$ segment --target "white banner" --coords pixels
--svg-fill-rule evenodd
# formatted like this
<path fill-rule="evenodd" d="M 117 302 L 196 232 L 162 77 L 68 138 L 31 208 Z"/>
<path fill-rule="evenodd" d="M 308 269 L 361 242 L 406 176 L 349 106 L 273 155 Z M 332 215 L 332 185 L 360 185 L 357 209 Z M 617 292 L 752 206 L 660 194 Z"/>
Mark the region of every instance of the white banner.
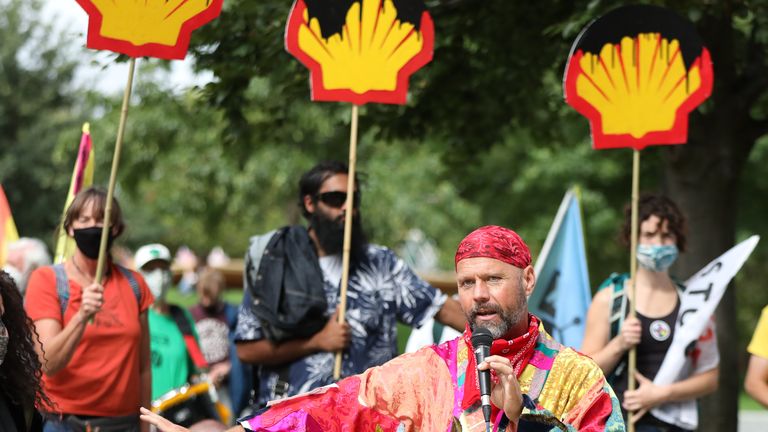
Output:
<path fill-rule="evenodd" d="M 685 284 L 686 288 L 680 299 L 680 308 L 676 322 L 673 339 L 661 366 L 653 381 L 656 385 L 666 385 L 677 381 L 685 365 L 686 360 L 685 355 L 686 348 L 700 337 L 723 295 L 729 283 L 755 248 L 759 240 L 759 236 L 755 235 L 740 243 L 707 265 L 688 280 Z M 655 408 L 651 411 L 658 419 L 675 424 L 686 429 L 697 429 L 697 413 L 695 401 L 684 401 L 676 403 L 670 403 Z"/>
<path fill-rule="evenodd" d="M 680 300 L 680 309 L 676 323 L 672 343 L 654 380 L 655 384 L 669 384 L 675 381 L 685 361 L 685 349 L 692 342 L 697 340 L 704 330 L 709 319 L 713 314 L 730 281 L 740 269 L 759 241 L 759 236 L 755 235 L 735 246 L 700 270 L 685 283 L 685 290 Z"/>

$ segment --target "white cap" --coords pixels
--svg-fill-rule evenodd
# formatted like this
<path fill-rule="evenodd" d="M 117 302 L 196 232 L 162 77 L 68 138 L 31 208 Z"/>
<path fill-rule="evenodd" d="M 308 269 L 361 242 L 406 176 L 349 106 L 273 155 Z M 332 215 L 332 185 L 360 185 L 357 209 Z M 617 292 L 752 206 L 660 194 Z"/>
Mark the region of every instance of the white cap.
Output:
<path fill-rule="evenodd" d="M 167 247 L 161 244 L 155 243 L 157 244 L 150 244 L 140 247 L 136 252 L 134 258 L 136 268 L 140 269 L 149 262 L 155 260 L 161 260 L 171 263 L 171 254 Z"/>

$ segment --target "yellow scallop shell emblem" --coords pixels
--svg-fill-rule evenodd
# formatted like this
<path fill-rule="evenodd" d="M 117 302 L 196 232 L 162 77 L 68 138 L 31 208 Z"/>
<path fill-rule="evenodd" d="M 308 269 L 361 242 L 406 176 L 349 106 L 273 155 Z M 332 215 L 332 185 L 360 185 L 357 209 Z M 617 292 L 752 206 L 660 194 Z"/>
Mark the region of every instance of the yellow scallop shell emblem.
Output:
<path fill-rule="evenodd" d="M 88 46 L 97 49 L 106 49 L 136 57 L 149 56 L 164 58 L 184 58 L 192 31 L 213 19 L 220 13 L 223 0 L 76 0 L 89 14 Z"/>
<path fill-rule="evenodd" d="M 610 148 L 629 147 L 639 150 L 649 145 L 686 143 L 688 115 L 710 95 L 713 81 L 712 67 L 709 52 L 702 44 L 692 24 L 664 8 L 646 5 L 634 5 L 617 8 L 590 24 L 577 38 L 567 64 L 564 82 L 566 102 L 590 120 L 594 148 Z"/>
<path fill-rule="evenodd" d="M 409 75 L 432 59 L 433 25 L 426 11 L 421 15 L 419 26 L 400 18 L 395 2 L 391 0 L 360 0 L 352 3 L 346 12 L 340 29 L 327 37 L 327 21 L 312 15 L 303 0 L 298 0 L 293 8 L 286 31 L 286 45 L 288 50 L 311 69 L 313 99 L 346 101 L 360 104 L 368 102 L 405 103 Z"/>

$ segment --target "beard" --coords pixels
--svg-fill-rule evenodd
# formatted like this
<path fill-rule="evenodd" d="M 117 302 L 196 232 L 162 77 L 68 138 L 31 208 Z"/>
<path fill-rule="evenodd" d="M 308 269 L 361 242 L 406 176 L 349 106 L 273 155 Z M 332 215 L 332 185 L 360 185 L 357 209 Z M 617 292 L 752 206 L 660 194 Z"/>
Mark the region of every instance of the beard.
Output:
<path fill-rule="evenodd" d="M 338 254 L 343 252 L 344 229 L 344 221 L 341 216 L 334 219 L 327 216 L 320 211 L 317 211 L 311 215 L 310 222 L 310 226 L 315 232 L 318 241 L 325 253 L 331 255 Z M 352 258 L 357 258 L 364 254 L 368 241 L 363 229 L 359 210 L 352 221 L 352 230 L 350 254 Z"/>
<path fill-rule="evenodd" d="M 506 335 L 520 322 L 528 319 L 525 294 L 520 288 L 516 304 L 512 310 L 504 310 L 500 305 L 488 302 L 480 304 L 475 304 L 466 317 L 470 325 L 470 329 L 474 332 L 476 328 L 485 328 L 490 331 L 494 339 L 500 338 Z M 485 314 L 490 312 L 497 314 L 497 321 L 487 321 L 477 322 L 477 316 L 481 313 Z"/>

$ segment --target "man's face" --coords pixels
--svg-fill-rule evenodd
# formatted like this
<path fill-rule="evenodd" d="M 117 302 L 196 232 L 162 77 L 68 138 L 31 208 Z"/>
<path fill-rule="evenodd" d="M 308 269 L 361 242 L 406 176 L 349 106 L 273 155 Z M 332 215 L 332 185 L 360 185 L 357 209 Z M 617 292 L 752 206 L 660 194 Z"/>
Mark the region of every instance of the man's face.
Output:
<path fill-rule="evenodd" d="M 344 225 L 346 214 L 346 197 L 348 174 L 334 174 L 323 182 L 315 197 L 305 196 L 305 207 L 311 215 L 310 223 L 317 236 L 320 243 L 326 253 L 333 254 L 342 252 Z M 356 202 L 354 216 L 352 238 L 353 244 L 351 248 L 355 249 L 368 241 L 362 231 L 360 220 L 360 213 L 357 209 L 358 203 Z M 357 194 L 354 199 L 359 200 Z"/>
<path fill-rule="evenodd" d="M 484 327 L 491 331 L 494 339 L 505 336 L 510 338 L 518 336 L 527 329 L 528 321 L 527 296 L 532 293 L 535 280 L 532 266 L 521 269 L 496 259 L 484 257 L 474 257 L 460 260 L 456 268 L 459 300 L 471 328 Z"/>

